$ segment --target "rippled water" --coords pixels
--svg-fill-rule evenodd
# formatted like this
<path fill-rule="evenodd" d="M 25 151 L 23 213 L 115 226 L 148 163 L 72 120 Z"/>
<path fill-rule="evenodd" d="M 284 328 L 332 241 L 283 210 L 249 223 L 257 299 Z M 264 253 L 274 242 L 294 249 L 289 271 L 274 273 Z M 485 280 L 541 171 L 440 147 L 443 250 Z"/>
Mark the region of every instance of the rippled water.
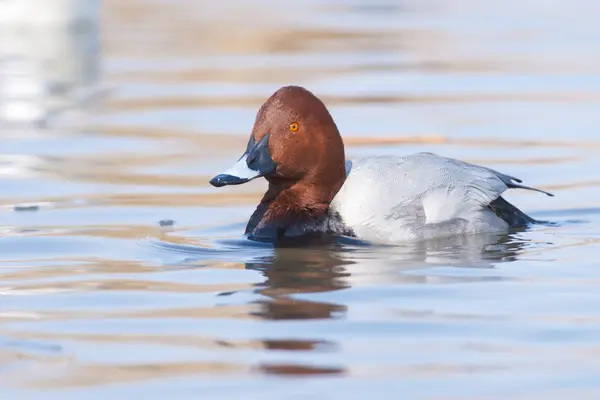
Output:
<path fill-rule="evenodd" d="M 93 12 L 70 28 L 15 26 L 2 44 L 4 80 L 28 79 L 27 92 L 6 83 L 1 116 L 14 119 L 0 128 L 0 385 L 5 396 L 73 398 L 141 395 L 158 397 L 295 399 L 308 398 L 515 399 L 596 398 L 600 397 L 600 144 L 599 5 L 591 1 L 340 1 L 197 1 L 103 0 L 97 30 Z M 332 247 L 278 250 L 242 239 L 244 225 L 266 186 L 263 181 L 215 190 L 207 179 L 231 164 L 243 150 L 258 106 L 280 85 L 302 84 L 324 99 L 342 131 L 349 156 L 430 151 L 485 165 L 522 178 L 528 184 L 555 192 L 556 198 L 516 191 L 506 197 L 533 216 L 558 223 L 499 236 L 484 236 L 390 247 L 342 243 Z M 14 98 L 32 94 L 47 96 L 42 104 Z M 16 127 L 31 116 L 27 130 Z"/>

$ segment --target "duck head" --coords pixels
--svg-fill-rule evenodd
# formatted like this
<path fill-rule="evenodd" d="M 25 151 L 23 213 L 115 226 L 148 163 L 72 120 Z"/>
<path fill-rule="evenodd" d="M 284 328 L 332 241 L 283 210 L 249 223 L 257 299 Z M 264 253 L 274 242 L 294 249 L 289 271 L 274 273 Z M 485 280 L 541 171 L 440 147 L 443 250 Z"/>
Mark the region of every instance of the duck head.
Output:
<path fill-rule="evenodd" d="M 345 158 L 343 141 L 332 117 L 323 102 L 306 89 L 298 86 L 286 86 L 279 89 L 260 107 L 245 151 L 234 166 L 213 178 L 210 182 L 213 186 L 238 185 L 263 176 L 269 183 L 269 187 L 248 226 L 246 232 L 251 231 L 255 226 L 270 222 L 281 225 L 289 224 L 294 220 L 312 218 L 326 211 L 335 194 L 339 191 L 345 179 Z"/>

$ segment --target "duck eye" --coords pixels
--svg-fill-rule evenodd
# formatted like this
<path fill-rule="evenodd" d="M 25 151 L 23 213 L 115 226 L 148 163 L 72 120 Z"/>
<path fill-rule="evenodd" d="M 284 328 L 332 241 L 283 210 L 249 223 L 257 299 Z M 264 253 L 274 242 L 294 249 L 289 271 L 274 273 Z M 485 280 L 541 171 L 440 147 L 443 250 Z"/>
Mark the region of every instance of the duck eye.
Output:
<path fill-rule="evenodd" d="M 299 127 L 299 124 L 296 122 L 294 122 L 289 125 L 289 129 L 291 132 L 295 132 L 298 131 Z"/>

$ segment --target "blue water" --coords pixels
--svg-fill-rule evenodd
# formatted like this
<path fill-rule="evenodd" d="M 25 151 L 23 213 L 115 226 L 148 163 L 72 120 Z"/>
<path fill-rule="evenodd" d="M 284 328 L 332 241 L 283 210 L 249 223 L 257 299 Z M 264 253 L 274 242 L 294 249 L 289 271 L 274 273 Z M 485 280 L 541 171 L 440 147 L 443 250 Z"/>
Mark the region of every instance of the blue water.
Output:
<path fill-rule="evenodd" d="M 400 1 L 273 1 L 243 2 L 103 0 L 98 30 L 31 26 L 3 41 L 0 51 L 43 67 L 31 81 L 44 84 L 53 107 L 52 120 L 23 129 L 5 123 L 0 126 L 0 388 L 3 397 L 44 398 L 170 397 L 181 398 L 339 399 L 384 398 L 437 399 L 528 399 L 597 398 L 600 394 L 600 177 L 599 94 L 598 5 L 593 1 L 552 2 Z M 239 187 L 212 188 L 207 181 L 238 158 L 245 146 L 258 107 L 279 85 L 302 84 L 324 99 L 343 134 L 348 157 L 429 151 L 481 164 L 521 178 L 526 184 L 552 191 L 557 197 L 514 191 L 506 198 L 534 217 L 556 223 L 508 233 L 394 246 L 373 246 L 351 241 L 315 248 L 276 249 L 241 237 L 246 223 L 267 184 L 258 180 Z M 0 111 L 7 110 L 13 97 L 0 97 Z M 99 55 L 88 49 L 99 40 L 103 43 Z M 31 45 L 39 36 L 52 46 Z M 72 93 L 81 88 L 88 103 Z M 101 74 L 85 73 L 94 66 Z M 2 79 L 15 79 L 5 71 Z"/>

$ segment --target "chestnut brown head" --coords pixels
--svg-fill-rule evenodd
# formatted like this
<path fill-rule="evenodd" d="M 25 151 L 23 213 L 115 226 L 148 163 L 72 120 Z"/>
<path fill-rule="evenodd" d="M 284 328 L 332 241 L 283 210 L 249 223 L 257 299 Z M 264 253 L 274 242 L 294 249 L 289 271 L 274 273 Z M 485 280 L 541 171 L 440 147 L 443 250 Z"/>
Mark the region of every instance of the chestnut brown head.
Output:
<path fill-rule="evenodd" d="M 345 159 L 343 142 L 336 125 L 326 107 L 319 99 L 306 89 L 296 86 L 285 86 L 276 91 L 259 109 L 246 150 L 235 166 L 212 179 L 210 183 L 217 187 L 228 185 L 242 184 L 263 175 L 272 184 L 288 187 L 299 182 L 305 183 L 314 190 L 327 191 L 325 197 L 330 199 L 338 191 L 345 178 Z"/>

